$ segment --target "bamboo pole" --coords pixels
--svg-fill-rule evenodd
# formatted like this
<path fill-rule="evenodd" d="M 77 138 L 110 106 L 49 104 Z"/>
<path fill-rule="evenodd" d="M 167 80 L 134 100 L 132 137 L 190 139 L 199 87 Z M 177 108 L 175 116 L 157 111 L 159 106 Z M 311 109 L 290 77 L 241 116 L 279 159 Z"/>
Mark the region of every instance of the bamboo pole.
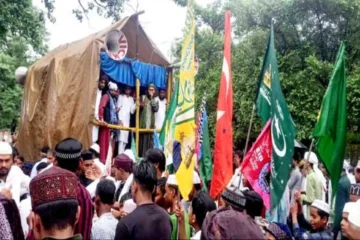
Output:
<path fill-rule="evenodd" d="M 91 122 L 93 125 L 105 127 L 113 129 L 128 131 L 132 132 L 136 132 L 136 128 L 120 126 L 118 125 L 106 124 L 105 126 L 103 125 L 99 122 L 95 120 L 94 120 Z M 154 131 L 154 130 L 159 133 L 161 132 L 161 129 L 148 129 L 150 128 L 143 129 L 139 128 L 139 132 L 142 133 L 153 133 Z"/>
<path fill-rule="evenodd" d="M 136 158 L 140 157 L 139 156 L 139 137 L 140 119 L 140 81 L 137 77 L 136 82 Z"/>
<path fill-rule="evenodd" d="M 171 99 L 172 89 L 173 74 L 173 70 L 171 67 L 168 71 L 167 89 L 167 109 L 169 108 Z"/>
<path fill-rule="evenodd" d="M 250 121 L 247 135 L 245 148 L 244 153 L 244 157 L 246 153 L 247 153 L 249 140 L 252 127 L 254 114 L 256 109 L 256 107 L 254 103 L 251 115 L 251 117 Z"/>

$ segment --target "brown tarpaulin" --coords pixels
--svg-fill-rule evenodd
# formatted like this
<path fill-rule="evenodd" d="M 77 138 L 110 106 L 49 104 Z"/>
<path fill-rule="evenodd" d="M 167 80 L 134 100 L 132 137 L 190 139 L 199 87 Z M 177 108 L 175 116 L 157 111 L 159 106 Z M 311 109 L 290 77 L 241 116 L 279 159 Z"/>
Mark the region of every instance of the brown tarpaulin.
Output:
<path fill-rule="evenodd" d="M 60 141 L 68 137 L 73 137 L 82 142 L 84 148 L 88 148 L 92 142 L 91 135 L 92 126 L 90 122 L 93 118 L 97 84 L 100 72 L 100 53 L 107 32 L 113 29 L 121 30 L 127 38 L 129 45 L 127 57 L 136 59 L 136 16 L 126 18 L 99 32 L 78 41 L 58 47 L 36 62 L 30 67 L 25 82 L 18 142 L 19 153 L 28 161 L 33 162 L 37 160 L 40 149 L 45 145 L 53 148 Z M 139 60 L 148 63 L 164 66 L 170 65 L 166 59 L 139 25 Z"/>

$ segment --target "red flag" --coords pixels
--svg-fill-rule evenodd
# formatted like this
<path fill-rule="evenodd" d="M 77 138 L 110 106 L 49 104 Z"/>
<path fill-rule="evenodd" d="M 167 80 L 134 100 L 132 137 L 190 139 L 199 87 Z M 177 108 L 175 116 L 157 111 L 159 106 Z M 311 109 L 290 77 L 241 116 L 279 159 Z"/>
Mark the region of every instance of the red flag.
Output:
<path fill-rule="evenodd" d="M 223 61 L 222 74 L 219 91 L 218 101 L 217 116 L 216 134 L 214 152 L 214 169 L 211 184 L 210 194 L 214 199 L 224 189 L 232 177 L 233 171 L 233 138 L 232 127 L 233 105 L 232 76 L 231 78 L 231 24 L 230 20 L 231 16 L 231 12 L 227 11 L 225 15 L 224 57 Z"/>
<path fill-rule="evenodd" d="M 270 191 L 269 187 L 270 175 L 270 164 L 272 151 L 271 132 L 271 120 L 269 120 L 264 128 L 253 145 L 249 151 L 246 155 L 241 166 L 241 170 L 244 176 L 249 182 L 254 190 L 261 196 L 264 201 L 264 205 L 268 210 L 270 207 Z M 268 180 L 266 179 L 268 176 Z"/>

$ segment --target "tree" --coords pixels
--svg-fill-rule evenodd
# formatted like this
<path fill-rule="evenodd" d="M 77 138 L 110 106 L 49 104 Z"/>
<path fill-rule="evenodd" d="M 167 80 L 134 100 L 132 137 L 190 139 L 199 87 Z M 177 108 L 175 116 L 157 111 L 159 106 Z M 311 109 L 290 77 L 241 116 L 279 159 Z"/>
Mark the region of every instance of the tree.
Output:
<path fill-rule="evenodd" d="M 216 109 L 218 86 L 221 74 L 223 42 L 223 27 L 224 10 L 228 9 L 232 11 L 234 38 L 232 52 L 232 56 L 234 99 L 234 139 L 236 148 L 240 149 L 244 147 L 248 127 L 257 87 L 259 73 L 264 55 L 271 21 L 273 21 L 275 28 L 276 45 L 282 88 L 290 110 L 297 127 L 297 138 L 308 143 L 317 118 L 323 96 L 327 87 L 339 45 L 341 40 L 345 40 L 347 53 L 348 87 L 348 121 L 349 143 L 354 144 L 360 143 L 360 130 L 358 121 L 360 114 L 360 93 L 359 89 L 360 79 L 360 53 L 358 41 L 360 37 L 360 4 L 360 0 L 271 0 L 267 1 L 259 0 L 228 0 L 223 4 L 219 0 L 204 8 L 197 6 L 196 11 L 198 25 L 196 39 L 196 53 L 200 59 L 199 73 L 196 77 L 196 89 L 197 103 L 201 100 L 204 90 L 208 96 L 209 128 L 214 128 L 216 117 Z M 255 139 L 263 125 L 259 118 L 255 116 L 251 137 Z M 173 0 L 181 6 L 186 6 L 186 0 Z M 359 148 L 349 150 L 349 157 L 354 152 L 360 152 Z M 210 131 L 210 136 L 214 137 L 214 131 Z"/>
<path fill-rule="evenodd" d="M 12 0 L 0 0 L 0 16 L 7 21 L 0 21 L 0 128 L 11 128 L 16 123 L 19 116 L 22 97 L 22 88 L 16 84 L 14 72 L 17 67 L 22 66 L 28 66 L 38 56 L 43 54 L 47 51 L 47 47 L 44 43 L 45 33 L 44 21 L 43 14 L 32 6 L 31 0 L 18 1 Z"/>
<path fill-rule="evenodd" d="M 99 15 L 103 17 L 112 19 L 116 21 L 120 20 L 120 15 L 123 10 L 124 4 L 128 2 L 128 0 L 90 0 L 92 1 L 77 0 L 79 7 L 75 9 L 73 9 L 73 13 L 80 22 L 81 22 L 85 16 L 87 19 L 87 14 L 91 11 L 96 11 Z M 48 19 L 52 22 L 56 21 L 55 16 L 54 18 L 53 13 L 56 9 L 55 0 L 44 0 L 44 5 L 47 10 L 47 15 Z"/>

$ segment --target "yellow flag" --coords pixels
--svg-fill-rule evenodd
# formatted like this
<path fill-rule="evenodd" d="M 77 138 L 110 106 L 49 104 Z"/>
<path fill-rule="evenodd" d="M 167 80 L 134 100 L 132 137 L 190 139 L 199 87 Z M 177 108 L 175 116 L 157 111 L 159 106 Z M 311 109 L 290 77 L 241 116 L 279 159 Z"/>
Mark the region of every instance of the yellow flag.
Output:
<path fill-rule="evenodd" d="M 196 26 L 194 11 L 194 0 L 189 0 L 188 2 L 185 29 L 185 38 L 182 46 L 181 59 L 180 77 L 178 98 L 178 102 L 176 112 L 175 140 L 181 143 L 181 151 L 182 161 L 176 174 L 180 192 L 185 200 L 188 200 L 188 196 L 192 189 L 193 183 L 193 174 L 195 163 L 195 125 L 194 93 L 195 59 L 194 51 L 195 39 L 195 24 Z"/>

